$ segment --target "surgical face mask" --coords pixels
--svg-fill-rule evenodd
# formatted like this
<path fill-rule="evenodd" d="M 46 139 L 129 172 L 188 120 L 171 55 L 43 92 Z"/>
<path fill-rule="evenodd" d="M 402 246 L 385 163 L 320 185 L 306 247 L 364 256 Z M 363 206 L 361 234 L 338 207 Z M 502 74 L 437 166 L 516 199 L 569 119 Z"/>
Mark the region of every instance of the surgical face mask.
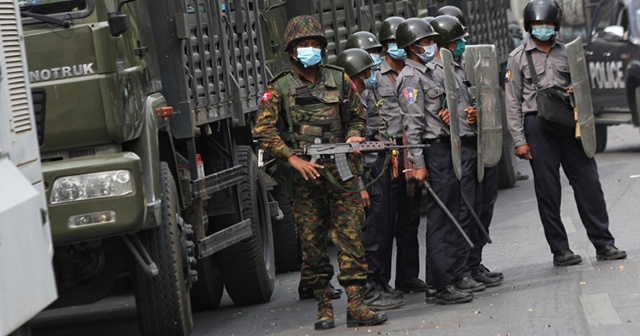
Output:
<path fill-rule="evenodd" d="M 437 51 L 437 43 L 436 45 L 435 43 L 428 46 L 417 46 L 421 48 L 422 48 L 423 52 L 422 54 L 417 54 L 420 59 L 425 63 L 427 63 L 434 59 Z"/>
<path fill-rule="evenodd" d="M 368 78 L 364 79 L 364 84 L 366 89 L 372 89 L 374 86 L 376 82 L 376 73 L 373 69 L 369 72 L 371 72 L 371 74 Z"/>
<path fill-rule="evenodd" d="M 531 34 L 537 39 L 544 42 L 548 41 L 553 37 L 556 35 L 555 26 L 551 25 L 538 25 L 536 26 L 532 26 L 532 30 Z"/>
<path fill-rule="evenodd" d="M 403 60 L 407 58 L 407 55 L 404 49 L 398 49 L 397 44 L 395 43 L 389 43 L 388 46 L 387 54 L 391 57 L 396 60 Z"/>
<path fill-rule="evenodd" d="M 456 44 L 456 48 L 452 51 L 454 58 L 459 58 L 463 55 L 466 48 L 466 40 L 462 38 L 462 39 L 457 40 Z"/>
<path fill-rule="evenodd" d="M 306 68 L 314 66 L 320 63 L 322 59 L 321 50 L 316 48 L 309 47 L 305 48 L 297 48 L 297 58 L 300 63 Z"/>
<path fill-rule="evenodd" d="M 373 53 L 370 54 L 375 64 L 373 67 L 374 68 L 379 68 L 379 67 L 382 62 L 382 61 L 379 54 Z"/>

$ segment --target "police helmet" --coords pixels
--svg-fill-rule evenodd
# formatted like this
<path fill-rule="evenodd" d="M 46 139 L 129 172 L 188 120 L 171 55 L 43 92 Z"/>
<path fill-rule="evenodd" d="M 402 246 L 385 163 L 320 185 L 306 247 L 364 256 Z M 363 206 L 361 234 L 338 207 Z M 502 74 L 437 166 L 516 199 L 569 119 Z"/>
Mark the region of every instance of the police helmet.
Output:
<path fill-rule="evenodd" d="M 428 23 L 431 24 L 431 21 L 436 17 L 432 16 L 427 16 L 422 19 L 424 20 Z"/>
<path fill-rule="evenodd" d="M 439 34 L 435 31 L 431 25 L 424 20 L 419 18 L 409 18 L 402 22 L 398 27 L 396 33 L 397 38 L 396 39 L 398 48 L 403 49 L 420 40 L 421 39 L 429 37 L 437 37 Z"/>
<path fill-rule="evenodd" d="M 369 53 L 362 49 L 358 48 L 351 48 L 353 49 L 348 49 L 340 53 L 337 58 L 336 63 L 337 66 L 344 68 L 348 76 L 352 77 L 356 75 L 361 72 L 371 68 L 375 63 Z"/>
<path fill-rule="evenodd" d="M 556 1 L 552 0 L 533 0 L 524 7 L 523 16 L 525 31 L 531 32 L 531 23 L 537 21 L 549 21 L 555 23 L 555 30 L 559 31 L 562 16 L 562 12 L 560 7 Z"/>
<path fill-rule="evenodd" d="M 379 29 L 378 37 L 380 42 L 384 42 L 390 40 L 396 40 L 396 32 L 397 28 L 404 20 L 404 18 L 396 16 L 391 16 L 393 17 L 389 17 L 383 21 Z"/>
<path fill-rule="evenodd" d="M 378 41 L 377 37 L 373 34 L 367 31 L 359 31 L 350 36 L 347 40 L 345 47 L 345 49 L 357 48 L 361 49 L 366 50 L 374 48 L 382 48 L 382 45 Z"/>
<path fill-rule="evenodd" d="M 324 48 L 327 46 L 327 42 L 322 25 L 315 17 L 308 15 L 302 15 L 295 17 L 289 21 L 285 29 L 284 36 L 285 51 L 290 50 L 298 41 L 306 39 L 316 39 L 321 43 L 321 47 Z"/>
<path fill-rule="evenodd" d="M 465 29 L 466 30 L 467 25 L 465 16 L 461 9 L 455 6 L 448 5 L 440 8 L 436 11 L 435 16 L 436 17 L 440 16 L 441 15 L 447 15 L 452 16 L 458 19 Z"/>
<path fill-rule="evenodd" d="M 431 22 L 432 28 L 440 35 L 436 39 L 436 43 L 440 45 L 444 45 L 446 44 L 468 36 L 468 34 L 465 30 L 461 22 L 455 17 L 447 15 L 442 15 L 437 17 Z"/>

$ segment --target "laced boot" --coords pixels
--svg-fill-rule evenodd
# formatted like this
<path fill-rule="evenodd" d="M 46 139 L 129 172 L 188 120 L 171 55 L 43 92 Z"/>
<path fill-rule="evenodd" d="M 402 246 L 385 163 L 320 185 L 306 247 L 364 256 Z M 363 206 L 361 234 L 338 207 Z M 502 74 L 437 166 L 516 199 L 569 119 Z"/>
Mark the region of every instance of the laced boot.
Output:
<path fill-rule="evenodd" d="M 381 324 L 387 321 L 387 316 L 383 313 L 377 313 L 370 309 L 368 305 L 364 301 L 364 297 L 362 293 L 363 288 L 360 286 L 347 286 L 345 289 L 348 299 L 347 308 L 347 326 L 351 327 L 368 326 Z"/>
<path fill-rule="evenodd" d="M 335 327 L 334 314 L 330 296 L 331 294 L 331 289 L 329 287 L 321 289 L 314 289 L 314 297 L 318 304 L 317 318 L 318 318 L 314 325 L 316 330 L 323 330 L 330 329 Z"/>

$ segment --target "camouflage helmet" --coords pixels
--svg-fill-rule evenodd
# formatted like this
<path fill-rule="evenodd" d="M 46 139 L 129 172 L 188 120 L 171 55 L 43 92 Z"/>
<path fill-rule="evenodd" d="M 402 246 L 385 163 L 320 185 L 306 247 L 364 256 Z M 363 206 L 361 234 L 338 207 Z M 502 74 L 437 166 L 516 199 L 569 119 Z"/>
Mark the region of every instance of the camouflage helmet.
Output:
<path fill-rule="evenodd" d="M 361 49 L 366 50 L 374 48 L 382 48 L 382 45 L 378 41 L 377 37 L 373 34 L 367 31 L 359 31 L 350 36 L 347 40 L 345 47 L 345 49 L 357 48 Z"/>
<path fill-rule="evenodd" d="M 397 39 L 396 39 L 398 48 L 403 49 L 420 40 L 421 39 L 429 37 L 436 37 L 440 34 L 435 31 L 431 25 L 424 20 L 420 18 L 409 18 L 402 22 L 397 28 L 396 33 Z"/>
<path fill-rule="evenodd" d="M 465 16 L 461 9 L 455 6 L 448 5 L 440 8 L 436 11 L 435 16 L 436 17 L 442 15 L 447 15 L 452 16 L 458 19 L 465 29 L 466 30 L 467 25 Z"/>
<path fill-rule="evenodd" d="M 348 49 L 339 54 L 336 61 L 336 65 L 340 67 L 344 68 L 348 76 L 352 77 L 356 75 L 361 72 L 371 68 L 375 63 L 369 53 L 362 49 L 358 48 L 351 48 L 353 49 Z"/>
<path fill-rule="evenodd" d="M 320 41 L 322 48 L 327 47 L 327 40 L 324 33 L 324 30 L 321 24 L 315 17 L 308 15 L 302 15 L 295 17 L 289 21 L 285 29 L 284 36 L 284 44 L 285 46 L 284 50 L 287 51 L 294 46 L 297 41 L 304 39 L 316 39 Z"/>
<path fill-rule="evenodd" d="M 523 11 L 523 16 L 525 31 L 530 32 L 531 30 L 531 23 L 537 21 L 549 21 L 554 22 L 556 31 L 559 30 L 562 19 L 562 12 L 560 7 L 556 1 L 552 0 L 533 0 L 526 5 Z"/>
<path fill-rule="evenodd" d="M 396 40 L 396 30 L 399 25 L 404 21 L 404 18 L 396 16 L 391 16 L 393 17 L 389 17 L 383 21 L 379 29 L 378 37 L 380 42 L 384 42 L 390 40 Z"/>
<path fill-rule="evenodd" d="M 465 30 L 461 22 L 456 18 L 452 16 L 446 15 L 442 15 L 435 18 L 431 23 L 434 30 L 440 34 L 436 37 L 436 41 L 439 45 L 443 45 L 457 40 L 468 36 L 468 34 Z"/>

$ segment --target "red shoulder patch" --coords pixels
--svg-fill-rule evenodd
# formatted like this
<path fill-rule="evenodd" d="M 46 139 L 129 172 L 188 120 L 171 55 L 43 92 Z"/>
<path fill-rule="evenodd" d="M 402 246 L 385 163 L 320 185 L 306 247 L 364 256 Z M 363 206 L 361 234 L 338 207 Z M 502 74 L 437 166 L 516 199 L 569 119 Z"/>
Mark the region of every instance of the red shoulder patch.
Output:
<path fill-rule="evenodd" d="M 357 88 L 354 82 L 353 81 L 352 79 L 350 82 L 352 90 L 357 92 Z"/>
<path fill-rule="evenodd" d="M 270 100 L 272 96 L 272 94 L 271 90 L 266 90 L 262 96 L 261 95 L 260 102 L 266 102 Z"/>

